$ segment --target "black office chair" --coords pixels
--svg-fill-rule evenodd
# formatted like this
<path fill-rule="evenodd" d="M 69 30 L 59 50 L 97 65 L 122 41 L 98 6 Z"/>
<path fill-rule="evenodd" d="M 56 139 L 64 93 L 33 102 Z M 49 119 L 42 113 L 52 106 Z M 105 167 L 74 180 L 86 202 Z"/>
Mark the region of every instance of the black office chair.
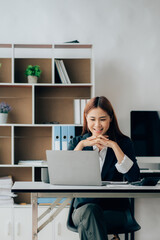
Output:
<path fill-rule="evenodd" d="M 117 233 L 117 229 L 112 229 L 112 232 L 108 232 L 108 234 L 125 234 L 125 240 L 128 240 L 128 234 L 131 233 L 132 233 L 141 229 L 140 225 L 137 223 L 132 213 L 131 208 L 130 206 L 129 208 L 125 210 L 126 215 L 128 222 L 128 226 L 123 228 L 124 229 L 118 229 L 118 231 Z M 74 210 L 73 203 L 74 203 L 74 199 L 72 199 L 70 206 L 69 212 L 67 220 L 67 228 L 72 231 L 74 232 L 78 232 L 77 227 L 76 228 L 72 220 L 72 214 Z M 134 237 L 131 238 L 134 239 Z"/>

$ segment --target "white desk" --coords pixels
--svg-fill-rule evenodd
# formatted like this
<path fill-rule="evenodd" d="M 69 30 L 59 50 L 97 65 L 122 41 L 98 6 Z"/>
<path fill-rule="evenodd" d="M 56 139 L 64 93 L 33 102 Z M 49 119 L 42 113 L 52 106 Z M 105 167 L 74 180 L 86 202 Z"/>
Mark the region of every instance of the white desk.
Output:
<path fill-rule="evenodd" d="M 66 205 L 70 202 L 72 198 L 81 197 L 96 197 L 101 198 L 99 197 L 114 198 L 146 198 L 150 197 L 155 198 L 160 198 L 160 185 L 153 187 L 147 187 L 127 185 L 118 185 L 96 186 L 56 186 L 40 182 L 15 182 L 12 188 L 12 192 L 19 193 L 27 193 L 25 192 L 31 193 L 32 201 L 32 240 L 38 240 L 38 234 L 49 222 L 53 220 Z M 42 215 L 38 217 L 38 213 L 37 198 L 42 197 L 56 197 L 57 199 Z M 44 223 L 38 228 L 38 221 L 39 221 L 50 212 L 51 212 L 54 207 L 60 202 L 61 198 L 66 198 L 66 200 L 61 204 L 59 206 L 50 218 Z"/>

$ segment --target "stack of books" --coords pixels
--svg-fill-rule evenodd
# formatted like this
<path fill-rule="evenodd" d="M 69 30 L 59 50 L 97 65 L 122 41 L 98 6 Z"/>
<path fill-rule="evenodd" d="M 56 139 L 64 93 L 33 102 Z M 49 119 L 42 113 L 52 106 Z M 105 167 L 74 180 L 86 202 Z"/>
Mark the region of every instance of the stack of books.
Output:
<path fill-rule="evenodd" d="M 8 176 L 4 177 L 0 177 L 0 206 L 3 205 L 8 205 L 6 206 L 13 205 L 14 201 L 13 202 L 13 197 L 17 196 L 11 192 L 11 188 L 13 184 L 12 178 L 11 176 Z"/>
<path fill-rule="evenodd" d="M 47 165 L 47 161 L 45 160 L 19 160 L 18 165 L 34 166 L 38 166 Z"/>
<path fill-rule="evenodd" d="M 59 76 L 60 80 L 62 84 L 71 84 L 71 81 L 70 80 L 64 64 L 63 60 L 59 60 L 55 59 L 55 63 Z"/>

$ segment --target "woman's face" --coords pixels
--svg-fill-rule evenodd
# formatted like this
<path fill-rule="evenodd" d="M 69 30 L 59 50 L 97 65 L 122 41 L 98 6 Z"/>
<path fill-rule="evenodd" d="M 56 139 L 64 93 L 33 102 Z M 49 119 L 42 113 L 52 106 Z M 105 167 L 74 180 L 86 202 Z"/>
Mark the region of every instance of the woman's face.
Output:
<path fill-rule="evenodd" d="M 98 107 L 98 108 L 91 109 L 88 113 L 86 117 L 88 129 L 89 129 L 93 136 L 105 135 L 108 130 L 110 126 L 111 119 L 109 115 L 105 111 Z"/>

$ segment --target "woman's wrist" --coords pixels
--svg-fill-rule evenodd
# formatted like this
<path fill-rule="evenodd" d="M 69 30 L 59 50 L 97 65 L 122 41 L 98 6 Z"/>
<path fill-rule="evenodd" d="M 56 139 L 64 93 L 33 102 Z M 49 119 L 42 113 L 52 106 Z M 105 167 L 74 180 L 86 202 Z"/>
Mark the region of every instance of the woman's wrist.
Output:
<path fill-rule="evenodd" d="M 117 149 L 118 145 L 116 142 L 112 141 L 111 147 L 113 150 L 114 151 Z"/>
<path fill-rule="evenodd" d="M 83 140 L 81 141 L 77 144 L 77 145 L 74 150 L 80 151 L 81 150 L 84 148 Z"/>
<path fill-rule="evenodd" d="M 112 148 L 116 156 L 118 164 L 119 163 L 120 164 L 124 158 L 124 154 L 125 155 L 119 146 L 115 141 Z"/>

